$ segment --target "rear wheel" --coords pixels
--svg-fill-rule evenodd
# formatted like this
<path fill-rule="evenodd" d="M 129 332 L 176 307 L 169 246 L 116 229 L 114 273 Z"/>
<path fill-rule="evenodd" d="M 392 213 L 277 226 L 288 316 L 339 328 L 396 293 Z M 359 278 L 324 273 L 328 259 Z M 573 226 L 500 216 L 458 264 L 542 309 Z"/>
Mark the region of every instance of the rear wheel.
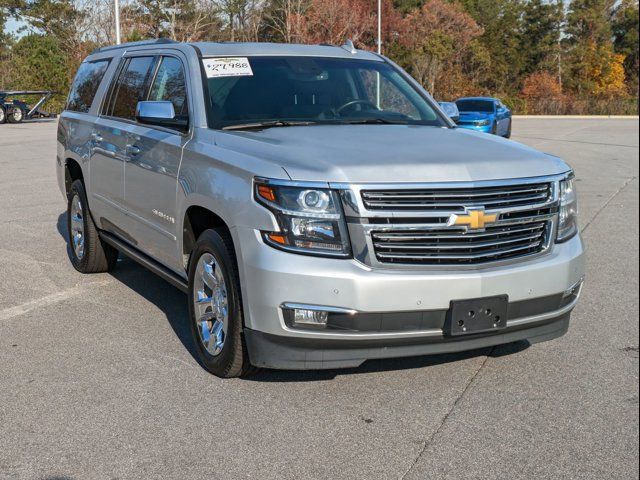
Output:
<path fill-rule="evenodd" d="M 206 369 L 215 375 L 224 378 L 237 377 L 249 373 L 252 369 L 248 358 L 246 346 L 242 336 L 243 316 L 237 267 L 232 242 L 228 232 L 222 229 L 210 229 L 202 233 L 193 250 L 189 266 L 189 308 L 192 334 L 199 358 Z"/>
<path fill-rule="evenodd" d="M 69 193 L 67 215 L 68 235 L 70 250 L 70 259 L 75 269 L 82 273 L 99 273 L 111 270 L 117 261 L 118 257 L 118 251 L 101 240 L 89 211 L 84 185 L 81 180 L 75 180 L 72 185 Z"/>
<path fill-rule="evenodd" d="M 6 122 L 6 112 L 5 108 L 1 105 L 0 106 L 0 124 L 2 124 Z"/>
<path fill-rule="evenodd" d="M 18 106 L 14 106 L 7 114 L 7 119 L 9 123 L 21 123 L 24 119 L 24 112 L 22 108 Z"/>

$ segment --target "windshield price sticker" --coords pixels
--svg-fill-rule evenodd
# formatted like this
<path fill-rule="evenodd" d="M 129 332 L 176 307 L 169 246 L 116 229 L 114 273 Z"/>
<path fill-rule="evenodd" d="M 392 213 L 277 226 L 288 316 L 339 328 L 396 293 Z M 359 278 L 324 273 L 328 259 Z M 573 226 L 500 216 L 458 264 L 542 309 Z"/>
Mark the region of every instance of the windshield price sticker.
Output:
<path fill-rule="evenodd" d="M 227 57 L 225 58 L 207 58 L 203 59 L 203 64 L 208 78 L 239 76 L 253 76 L 253 74 L 250 63 L 246 57 L 231 58 Z"/>

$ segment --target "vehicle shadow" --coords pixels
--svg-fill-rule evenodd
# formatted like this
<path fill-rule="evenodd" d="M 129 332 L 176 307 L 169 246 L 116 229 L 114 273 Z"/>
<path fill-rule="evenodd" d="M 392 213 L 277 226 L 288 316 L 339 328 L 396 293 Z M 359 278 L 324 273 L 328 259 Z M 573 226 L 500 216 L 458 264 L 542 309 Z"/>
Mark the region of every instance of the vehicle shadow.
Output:
<path fill-rule="evenodd" d="M 527 349 L 531 345 L 526 340 L 513 343 L 457 353 L 391 359 L 369 360 L 357 368 L 322 370 L 279 370 L 261 369 L 252 375 L 243 379 L 247 381 L 266 382 L 276 382 L 280 383 L 330 380 L 340 375 L 348 375 L 417 369 L 474 358 L 481 356 L 500 357 L 517 353 Z M 132 260 L 121 254 L 117 265 L 109 274 L 160 309 L 164 314 L 176 336 L 197 364 L 204 368 L 197 355 L 190 329 L 186 295 Z M 66 241 L 67 235 L 66 212 L 58 217 L 57 230 Z M 67 241 L 67 250 L 70 255 L 70 248 Z"/>
<path fill-rule="evenodd" d="M 202 367 L 196 353 L 190 330 L 186 295 L 163 280 L 159 277 L 122 254 L 120 254 L 117 265 L 109 274 L 123 284 L 148 301 L 152 303 L 162 311 L 177 337 L 196 362 Z M 57 222 L 57 231 L 65 239 L 67 255 L 72 255 L 67 235 L 67 217 L 66 212 L 59 215 Z"/>

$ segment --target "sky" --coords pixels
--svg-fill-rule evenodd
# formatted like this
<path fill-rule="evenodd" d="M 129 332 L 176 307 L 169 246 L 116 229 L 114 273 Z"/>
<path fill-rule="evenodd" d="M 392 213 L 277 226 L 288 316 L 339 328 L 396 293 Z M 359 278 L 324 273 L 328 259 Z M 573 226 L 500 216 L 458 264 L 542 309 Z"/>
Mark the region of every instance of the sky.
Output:
<path fill-rule="evenodd" d="M 20 27 L 25 25 L 23 24 L 25 23 L 17 21 L 13 19 L 8 19 L 8 20 L 5 25 L 5 31 L 15 34 Z"/>

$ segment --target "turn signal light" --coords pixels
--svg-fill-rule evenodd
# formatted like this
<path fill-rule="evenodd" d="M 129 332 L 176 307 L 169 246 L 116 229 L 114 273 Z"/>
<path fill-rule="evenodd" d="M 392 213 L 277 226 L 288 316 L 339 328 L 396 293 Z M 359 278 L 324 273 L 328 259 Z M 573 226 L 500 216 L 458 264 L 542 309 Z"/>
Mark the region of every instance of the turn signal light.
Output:
<path fill-rule="evenodd" d="M 266 235 L 268 239 L 280 245 L 287 245 L 288 241 L 287 237 L 281 234 L 277 233 L 267 233 Z"/>
<path fill-rule="evenodd" d="M 264 199 L 270 202 L 274 202 L 276 199 L 275 191 L 272 187 L 265 185 L 259 185 L 257 189 L 258 195 Z"/>

